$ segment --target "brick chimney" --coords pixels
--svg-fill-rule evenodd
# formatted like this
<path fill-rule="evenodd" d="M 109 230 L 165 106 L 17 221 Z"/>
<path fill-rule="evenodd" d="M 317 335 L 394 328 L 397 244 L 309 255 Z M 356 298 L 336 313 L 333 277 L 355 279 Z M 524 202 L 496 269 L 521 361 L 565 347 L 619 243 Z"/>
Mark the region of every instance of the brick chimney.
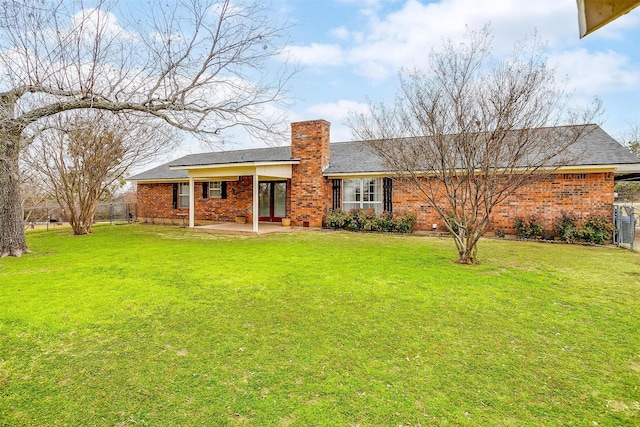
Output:
<path fill-rule="evenodd" d="M 331 205 L 331 191 L 329 181 L 322 174 L 325 168 L 329 165 L 330 157 L 330 123 L 324 120 L 316 120 L 291 123 L 291 154 L 294 159 L 299 159 L 300 163 L 292 167 L 291 192 L 291 219 L 292 225 L 298 226 L 321 227 L 324 215 Z"/>

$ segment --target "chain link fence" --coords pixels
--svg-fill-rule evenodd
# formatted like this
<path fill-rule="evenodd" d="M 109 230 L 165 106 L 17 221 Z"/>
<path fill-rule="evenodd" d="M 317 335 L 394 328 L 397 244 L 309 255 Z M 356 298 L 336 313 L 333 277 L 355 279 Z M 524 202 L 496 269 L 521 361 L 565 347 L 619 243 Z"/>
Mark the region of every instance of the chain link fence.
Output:
<path fill-rule="evenodd" d="M 68 213 L 63 207 L 57 206 L 38 206 L 34 207 L 26 207 L 24 210 L 24 223 L 26 229 L 45 228 L 55 227 L 69 224 L 69 218 Z M 137 203 L 116 202 L 118 203 L 103 203 L 98 205 L 94 218 L 94 223 L 122 224 L 137 221 Z"/>

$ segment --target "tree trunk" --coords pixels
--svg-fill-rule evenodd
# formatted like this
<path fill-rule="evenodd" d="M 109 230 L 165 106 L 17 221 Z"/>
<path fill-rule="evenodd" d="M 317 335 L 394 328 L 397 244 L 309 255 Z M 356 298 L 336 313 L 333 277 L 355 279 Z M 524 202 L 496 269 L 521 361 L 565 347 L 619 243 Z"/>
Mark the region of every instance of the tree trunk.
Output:
<path fill-rule="evenodd" d="M 472 243 L 468 240 L 465 245 L 459 249 L 459 258 L 458 262 L 462 264 L 478 264 L 477 253 L 477 243 Z"/>
<path fill-rule="evenodd" d="M 84 205 L 80 205 L 75 212 L 74 220 L 72 224 L 74 235 L 84 235 L 92 233 L 92 226 L 94 217 L 98 202 L 98 200 L 93 200 L 93 197 L 92 200 L 85 200 Z"/>
<path fill-rule="evenodd" d="M 21 202 L 20 190 L 19 169 L 20 134 L 16 132 L 0 131 L 0 257 L 12 256 L 19 257 L 24 253 L 28 253 L 23 226 L 23 210 Z"/>
<path fill-rule="evenodd" d="M 478 264 L 479 262 L 477 256 L 477 244 L 479 239 L 485 226 L 481 226 L 480 229 L 467 230 L 465 227 L 459 226 L 458 231 L 452 233 L 459 255 L 458 263 L 463 264 Z"/>

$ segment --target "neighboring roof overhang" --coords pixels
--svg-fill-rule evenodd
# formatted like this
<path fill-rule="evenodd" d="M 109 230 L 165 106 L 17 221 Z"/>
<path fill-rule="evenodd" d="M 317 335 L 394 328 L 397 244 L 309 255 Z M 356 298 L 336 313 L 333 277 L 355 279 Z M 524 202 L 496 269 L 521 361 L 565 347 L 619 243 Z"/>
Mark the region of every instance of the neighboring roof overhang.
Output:
<path fill-rule="evenodd" d="M 628 174 L 624 174 L 616 176 L 615 181 L 618 182 L 640 182 L 640 173 L 630 173 Z"/>
<path fill-rule="evenodd" d="M 190 178 L 217 178 L 233 176 L 237 177 L 240 176 L 257 174 L 258 176 L 272 178 L 291 178 L 292 174 L 292 165 L 299 164 L 299 160 L 288 160 L 290 161 L 266 162 L 253 162 L 224 164 L 173 166 L 168 169 L 173 170 L 185 170 Z"/>
<path fill-rule="evenodd" d="M 619 17 L 627 13 L 636 7 L 640 5 L 640 0 L 577 0 L 580 37 L 581 38 L 591 33 Z"/>

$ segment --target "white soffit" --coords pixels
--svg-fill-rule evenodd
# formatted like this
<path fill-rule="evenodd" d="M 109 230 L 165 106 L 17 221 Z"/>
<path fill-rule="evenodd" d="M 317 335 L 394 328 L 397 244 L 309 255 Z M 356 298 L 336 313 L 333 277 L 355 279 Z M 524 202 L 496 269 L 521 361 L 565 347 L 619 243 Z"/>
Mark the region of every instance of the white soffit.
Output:
<path fill-rule="evenodd" d="M 195 168 L 181 167 L 181 169 L 186 169 L 189 177 L 198 178 L 216 178 L 228 176 L 242 176 L 258 174 L 260 176 L 285 179 L 292 177 L 292 168 L 291 164 L 261 164 L 252 166 L 244 165 L 225 165 L 223 168 L 218 165 L 206 167 L 204 166 L 199 166 Z"/>
<path fill-rule="evenodd" d="M 636 7 L 640 5 L 640 0 L 577 0 L 580 39 L 619 17 L 627 13 Z"/>

